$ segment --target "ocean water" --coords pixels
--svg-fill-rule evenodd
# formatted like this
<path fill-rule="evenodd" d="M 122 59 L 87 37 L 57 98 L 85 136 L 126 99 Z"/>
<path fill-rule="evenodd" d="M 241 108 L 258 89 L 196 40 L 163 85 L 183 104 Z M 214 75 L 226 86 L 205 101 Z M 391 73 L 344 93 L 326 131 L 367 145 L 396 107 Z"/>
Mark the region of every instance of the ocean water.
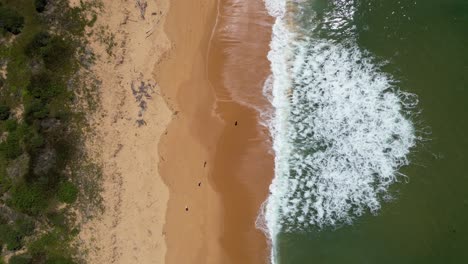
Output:
<path fill-rule="evenodd" d="M 284 264 L 333 263 L 468 263 L 468 86 L 468 0 L 265 0 L 269 13 L 276 18 L 269 56 L 272 74 L 265 88 L 276 111 L 269 121 L 275 155 L 275 175 L 258 224 L 271 238 L 271 262 Z"/>

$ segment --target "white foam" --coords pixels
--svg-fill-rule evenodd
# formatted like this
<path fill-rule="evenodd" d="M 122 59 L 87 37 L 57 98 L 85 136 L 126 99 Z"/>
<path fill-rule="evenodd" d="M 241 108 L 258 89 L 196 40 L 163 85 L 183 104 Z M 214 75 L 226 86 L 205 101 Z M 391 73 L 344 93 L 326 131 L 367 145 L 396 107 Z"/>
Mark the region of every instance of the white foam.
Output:
<path fill-rule="evenodd" d="M 291 24 L 287 24 L 286 0 L 266 0 L 266 6 L 271 15 L 276 17 L 269 56 L 273 76 L 270 82 L 272 99 L 275 112 L 270 124 L 275 154 L 275 176 L 270 188 L 270 195 L 260 214 L 258 224 L 270 237 L 272 244 L 271 262 L 275 264 L 277 244 L 276 238 L 280 232 L 303 231 L 313 227 L 335 226 L 352 222 L 354 218 L 367 212 L 376 213 L 380 208 L 389 186 L 398 181 L 401 175 L 397 169 L 409 163 L 407 156 L 417 140 L 412 122 L 407 118 L 417 101 L 414 95 L 399 91 L 390 76 L 381 72 L 371 61 L 372 56 L 360 50 L 352 39 L 342 45 L 327 40 L 302 37 L 290 30 Z"/>

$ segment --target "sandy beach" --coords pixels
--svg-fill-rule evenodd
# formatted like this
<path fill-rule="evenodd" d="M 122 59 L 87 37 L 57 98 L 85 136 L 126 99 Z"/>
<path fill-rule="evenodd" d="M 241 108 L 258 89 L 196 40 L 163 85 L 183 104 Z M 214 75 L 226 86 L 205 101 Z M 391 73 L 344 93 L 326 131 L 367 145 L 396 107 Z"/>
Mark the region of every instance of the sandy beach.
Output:
<path fill-rule="evenodd" d="M 92 263 L 164 263 L 166 248 L 163 229 L 167 202 L 169 194 L 159 175 L 158 168 L 158 142 L 172 115 L 161 96 L 159 83 L 154 79 L 153 70 L 159 63 L 163 54 L 170 48 L 170 43 L 163 31 L 164 20 L 168 9 L 168 2 L 164 0 L 148 1 L 143 13 L 135 1 L 123 1 L 103 0 L 104 5 L 95 26 L 91 43 L 97 58 L 93 71 L 102 82 L 100 90 L 101 105 L 95 118 L 97 136 L 89 143 L 89 147 L 102 167 L 103 173 L 103 187 L 104 213 L 82 227 L 81 238 L 87 245 L 87 262 Z"/>
<path fill-rule="evenodd" d="M 89 263 L 214 263 L 266 263 L 268 252 L 266 237 L 254 225 L 261 204 L 266 198 L 272 174 L 273 162 L 266 128 L 259 126 L 259 113 L 252 107 L 269 108 L 268 103 L 262 95 L 263 84 L 269 73 L 266 56 L 270 37 L 270 21 L 263 8 L 263 1 L 245 1 L 242 6 L 233 6 L 231 1 L 204 0 L 182 1 L 149 1 L 144 13 L 136 1 L 105 1 L 96 28 L 103 27 L 115 43 L 109 56 L 108 43 L 97 38 L 92 42 L 98 58 L 94 71 L 102 81 L 101 96 L 101 107 L 96 116 L 97 136 L 88 145 L 103 166 L 103 183 L 104 213 L 84 226 L 80 236 L 87 246 Z M 239 97 L 252 91 L 249 96 L 257 99 L 248 102 L 250 106 L 237 101 L 243 98 L 233 96 L 236 90 Z M 221 30 L 229 23 L 238 26 L 229 36 Z M 227 20 L 229 12 L 237 12 L 236 22 Z M 231 45 L 229 41 L 236 38 L 240 45 Z"/>

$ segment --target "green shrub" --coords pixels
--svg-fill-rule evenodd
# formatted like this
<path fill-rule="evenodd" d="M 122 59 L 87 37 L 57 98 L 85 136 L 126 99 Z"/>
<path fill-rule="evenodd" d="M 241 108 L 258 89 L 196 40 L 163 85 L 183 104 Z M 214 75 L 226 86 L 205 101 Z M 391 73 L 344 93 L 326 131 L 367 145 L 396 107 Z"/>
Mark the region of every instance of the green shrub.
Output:
<path fill-rule="evenodd" d="M 32 76 L 29 84 L 27 88 L 31 96 L 38 99 L 42 99 L 47 101 L 53 98 L 63 92 L 63 87 L 57 79 L 49 72 L 44 71 L 39 73 Z"/>
<path fill-rule="evenodd" d="M 22 255 L 17 255 L 12 257 L 9 261 L 9 264 L 32 264 L 33 262 L 31 256 L 24 254 L 20 254 Z"/>
<path fill-rule="evenodd" d="M 37 119 L 43 119 L 49 116 L 49 109 L 47 104 L 48 103 L 43 100 L 35 98 L 33 98 L 33 99 L 25 104 L 25 117 L 27 122 L 30 123 Z"/>
<path fill-rule="evenodd" d="M 60 184 L 57 196 L 59 201 L 70 204 L 75 202 L 77 198 L 78 194 L 78 190 L 75 185 L 71 182 L 67 181 L 65 181 Z"/>
<path fill-rule="evenodd" d="M 24 17 L 22 16 L 16 11 L 10 8 L 4 7 L 0 7 L 0 27 L 5 31 L 7 31 L 16 35 L 20 33 L 21 32 L 24 25 Z"/>
<path fill-rule="evenodd" d="M 47 255 L 52 255 L 59 256 L 65 253 L 68 249 L 67 238 L 64 234 L 56 230 L 47 233 L 41 236 L 37 239 L 28 245 L 29 252 L 34 256 L 46 254 Z"/>
<path fill-rule="evenodd" d="M 6 120 L 5 123 L 5 129 L 9 132 L 13 132 L 17 130 L 18 124 L 16 120 L 12 119 L 8 120 Z"/>
<path fill-rule="evenodd" d="M 25 49 L 25 54 L 30 57 L 41 55 L 41 48 L 45 47 L 49 44 L 51 37 L 49 33 L 41 31 L 42 32 L 38 32 L 26 46 Z"/>
<path fill-rule="evenodd" d="M 15 121 L 17 120 L 12 119 L 8 119 L 10 120 L 5 121 L 5 130 L 11 133 L 14 132 L 15 132 L 18 127 L 18 122 Z"/>
<path fill-rule="evenodd" d="M 16 221 L 15 224 L 18 231 L 22 236 L 31 236 L 33 233 L 34 235 L 35 226 L 35 222 L 28 218 L 23 218 Z"/>
<path fill-rule="evenodd" d="M 17 250 L 21 248 L 22 246 L 22 235 L 11 226 L 6 224 L 2 224 L 4 225 L 0 225 L 0 240 L 4 242 L 7 246 L 8 251 L 9 250 Z"/>
<path fill-rule="evenodd" d="M 35 0 L 35 5 L 36 11 L 40 13 L 44 11 L 48 1 L 46 0 Z"/>
<path fill-rule="evenodd" d="M 70 69 L 71 60 L 74 54 L 74 49 L 70 43 L 70 40 L 64 40 L 59 37 L 53 37 L 48 44 L 48 45 L 42 48 L 42 56 L 47 69 L 56 72 L 58 71 L 63 72 L 64 69 Z"/>
<path fill-rule="evenodd" d="M 45 140 L 43 136 L 38 133 L 34 133 L 32 137 L 29 140 L 29 146 L 33 149 L 38 149 L 44 146 Z"/>
<path fill-rule="evenodd" d="M 5 105 L 1 104 L 3 105 L 0 105 L 0 120 L 7 120 L 9 118 L 11 109 L 10 108 L 9 106 Z"/>
<path fill-rule="evenodd" d="M 0 150 L 4 153 L 6 157 L 10 159 L 14 159 L 21 155 L 23 151 L 22 150 L 20 143 L 20 139 L 19 135 L 15 132 L 10 132 L 5 142 L 0 143 Z"/>
<path fill-rule="evenodd" d="M 48 219 L 50 224 L 63 231 L 64 230 L 68 230 L 67 227 L 67 218 L 63 211 L 62 212 L 58 211 L 59 212 L 51 212 L 47 214 L 47 219 Z"/>
<path fill-rule="evenodd" d="M 50 257 L 46 262 L 46 264 L 75 264 L 75 262 L 70 258 L 65 257 L 61 256 L 53 256 L 55 257 Z"/>
<path fill-rule="evenodd" d="M 18 185 L 14 187 L 11 193 L 11 202 L 13 206 L 23 212 L 31 214 L 38 214 L 43 211 L 47 206 L 47 199 L 42 190 L 39 186 L 35 185 L 27 185 L 23 183 Z"/>

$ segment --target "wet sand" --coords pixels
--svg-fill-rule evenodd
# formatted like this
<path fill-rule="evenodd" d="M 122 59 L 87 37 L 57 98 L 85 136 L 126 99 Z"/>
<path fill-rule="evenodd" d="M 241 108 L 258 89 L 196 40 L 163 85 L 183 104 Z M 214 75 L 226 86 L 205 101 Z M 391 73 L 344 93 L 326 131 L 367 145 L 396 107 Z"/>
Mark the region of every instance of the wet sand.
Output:
<path fill-rule="evenodd" d="M 172 1 L 166 25 L 166 31 L 174 46 L 167 59 L 156 73 L 161 83 L 163 95 L 173 112 L 173 119 L 159 145 L 161 159 L 160 172 L 170 191 L 165 230 L 167 247 L 166 262 L 170 264 L 189 263 L 266 263 L 268 254 L 266 237 L 254 226 L 262 202 L 266 199 L 273 172 L 273 158 L 271 154 L 268 131 L 260 126 L 258 112 L 251 107 L 268 110 L 269 104 L 262 94 L 263 83 L 269 74 L 269 64 L 266 57 L 271 34 L 271 20 L 265 11 L 262 0 L 220 1 L 219 8 L 214 0 L 185 1 Z"/>

